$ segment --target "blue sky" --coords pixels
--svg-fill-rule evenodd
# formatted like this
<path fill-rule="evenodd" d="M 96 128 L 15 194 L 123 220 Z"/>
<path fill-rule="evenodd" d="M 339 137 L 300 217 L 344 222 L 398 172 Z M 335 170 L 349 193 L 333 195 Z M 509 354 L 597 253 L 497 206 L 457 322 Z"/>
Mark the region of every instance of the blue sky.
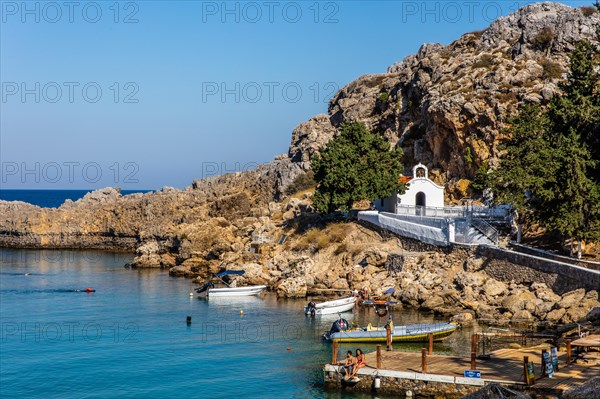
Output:
<path fill-rule="evenodd" d="M 363 74 L 385 72 L 387 67 L 419 49 L 427 41 L 447 44 L 467 32 L 486 28 L 498 15 L 506 15 L 531 1 L 228 1 L 115 1 L 79 2 L 1 1 L 0 6 L 0 95 L 0 188 L 37 189 L 81 189 L 118 186 L 124 189 L 158 189 L 165 185 L 183 188 L 198 178 L 218 173 L 249 169 L 287 151 L 293 127 L 319 113 L 326 113 L 328 99 L 339 88 Z M 590 5 L 590 0 L 563 2 L 571 6 Z"/>

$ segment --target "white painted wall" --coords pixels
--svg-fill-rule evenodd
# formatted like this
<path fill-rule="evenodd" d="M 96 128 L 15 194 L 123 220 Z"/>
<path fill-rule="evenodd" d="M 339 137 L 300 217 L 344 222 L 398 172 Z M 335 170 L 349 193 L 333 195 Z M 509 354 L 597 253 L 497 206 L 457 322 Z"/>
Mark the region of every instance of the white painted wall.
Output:
<path fill-rule="evenodd" d="M 420 163 L 413 168 L 413 178 L 409 181 L 407 190 L 404 195 L 392 194 L 389 198 L 375 200 L 373 204 L 378 211 L 383 212 L 397 213 L 397 205 L 417 206 L 417 194 L 423 193 L 425 197 L 425 206 L 432 208 L 444 208 L 444 187 L 439 186 L 432 181 L 428 179 L 428 170 L 424 165 Z"/>
<path fill-rule="evenodd" d="M 397 195 L 400 200 L 400 205 L 406 205 L 413 206 L 417 205 L 417 194 L 421 192 L 425 194 L 425 207 L 444 207 L 444 188 L 437 185 L 427 178 L 413 178 L 409 183 L 408 189 L 406 191 L 403 195 Z"/>
<path fill-rule="evenodd" d="M 398 196 L 401 205 L 406 205 L 410 206 L 423 205 L 422 203 L 417 203 L 417 195 L 420 193 L 424 194 L 425 206 L 428 207 L 444 207 L 444 187 L 439 186 L 432 181 L 428 179 L 428 169 L 422 164 L 420 163 L 413 168 L 413 178 L 408 184 L 408 188 L 405 194 Z"/>

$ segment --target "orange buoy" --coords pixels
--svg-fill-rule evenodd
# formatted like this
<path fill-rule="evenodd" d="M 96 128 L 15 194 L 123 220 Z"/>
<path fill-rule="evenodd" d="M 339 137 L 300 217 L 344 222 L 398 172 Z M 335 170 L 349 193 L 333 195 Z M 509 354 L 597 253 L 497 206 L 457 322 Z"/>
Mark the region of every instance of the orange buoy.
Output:
<path fill-rule="evenodd" d="M 287 349 L 287 351 L 291 351 L 291 347 L 288 346 Z"/>
<path fill-rule="evenodd" d="M 93 292 L 96 291 L 91 288 L 91 287 L 87 287 L 86 290 L 86 292 Z"/>

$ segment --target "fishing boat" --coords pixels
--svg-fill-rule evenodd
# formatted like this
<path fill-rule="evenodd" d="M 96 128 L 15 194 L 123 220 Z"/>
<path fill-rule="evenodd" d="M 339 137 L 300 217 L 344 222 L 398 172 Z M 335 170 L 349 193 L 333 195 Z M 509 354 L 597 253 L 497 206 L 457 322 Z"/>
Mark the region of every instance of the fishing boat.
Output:
<path fill-rule="evenodd" d="M 452 323 L 419 324 L 402 326 L 393 326 L 393 321 L 388 321 L 392 331 L 392 342 L 427 342 L 429 334 L 433 334 L 433 341 L 439 341 L 449 336 L 457 329 L 457 325 Z M 342 319 L 335 321 L 329 332 L 325 334 L 324 338 L 331 341 L 344 342 L 386 342 L 387 334 L 385 327 L 374 327 L 370 325 L 364 328 L 348 328 L 348 322 Z"/>
<path fill-rule="evenodd" d="M 352 310 L 356 303 L 357 297 L 351 296 L 353 297 L 344 298 L 336 300 L 319 303 L 311 302 L 304 308 L 305 315 L 311 315 L 313 316 L 318 315 L 333 314 L 346 312 Z"/>
<path fill-rule="evenodd" d="M 207 281 L 195 290 L 202 297 L 227 297 L 259 295 L 268 286 L 264 285 L 245 286 L 239 287 L 227 283 L 223 279 L 223 277 L 234 275 L 242 275 L 246 272 L 243 270 L 227 270 L 214 275 L 214 278 Z M 223 286 L 215 286 L 215 280 Z"/>

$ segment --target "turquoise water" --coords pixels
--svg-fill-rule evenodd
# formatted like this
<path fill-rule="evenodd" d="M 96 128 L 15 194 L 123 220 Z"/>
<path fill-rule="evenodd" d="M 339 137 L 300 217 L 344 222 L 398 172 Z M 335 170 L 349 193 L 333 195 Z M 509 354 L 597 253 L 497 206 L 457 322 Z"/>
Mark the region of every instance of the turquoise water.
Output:
<path fill-rule="evenodd" d="M 279 300 L 271 294 L 260 297 L 203 300 L 189 295 L 194 286 L 189 279 L 169 277 L 168 273 L 154 270 L 126 270 L 122 265 L 130 260 L 130 255 L 92 252 L 14 250 L 0 249 L 0 398 L 157 398 L 200 397 L 223 398 L 241 397 L 266 398 L 287 397 L 304 398 L 365 397 L 351 394 L 328 393 L 323 390 L 321 367 L 331 356 L 331 347 L 319 338 L 330 326 L 334 318 L 317 319 L 305 318 L 300 312 L 306 301 Z M 452 352 L 461 347 L 467 347 L 467 332 L 456 334 L 435 350 Z M 412 312 L 400 311 L 395 316 L 396 322 L 430 322 L 433 318 Z M 373 311 L 361 309 L 354 318 L 361 323 L 378 320 Z M 75 292 L 88 287 L 96 289 L 95 293 Z M 191 326 L 186 325 L 187 315 L 193 316 Z M 362 346 L 367 351 L 374 350 L 374 346 Z M 355 348 L 342 346 L 341 351 Z"/>

